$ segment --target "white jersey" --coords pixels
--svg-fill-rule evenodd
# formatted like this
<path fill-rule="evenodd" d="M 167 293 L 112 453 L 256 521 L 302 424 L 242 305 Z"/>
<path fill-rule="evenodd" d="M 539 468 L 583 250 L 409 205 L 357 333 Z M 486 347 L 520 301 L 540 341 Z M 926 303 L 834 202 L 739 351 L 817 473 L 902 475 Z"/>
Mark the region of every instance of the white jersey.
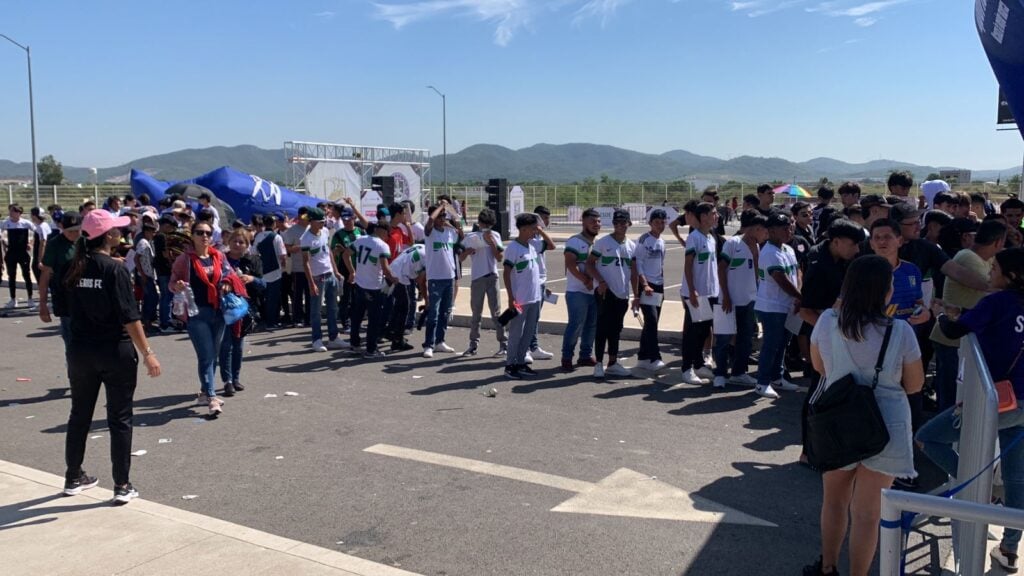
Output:
<path fill-rule="evenodd" d="M 578 271 L 586 276 L 586 269 L 585 264 L 592 248 L 592 243 L 585 238 L 580 233 L 571 237 L 565 244 L 564 249 L 564 253 L 569 254 L 575 259 Z M 593 294 L 593 289 L 588 290 L 582 282 L 566 270 L 566 292 L 576 292 L 588 294 Z"/>
<path fill-rule="evenodd" d="M 644 276 L 649 284 L 658 285 L 664 285 L 663 273 L 665 254 L 665 243 L 662 238 L 653 236 L 650 232 L 646 232 L 638 238 L 636 249 L 636 260 L 638 273 Z"/>
<path fill-rule="evenodd" d="M 591 254 L 596 257 L 596 268 L 609 289 L 618 299 L 629 299 L 631 280 L 631 271 L 637 243 L 627 238 L 621 243 L 610 234 L 595 242 Z"/>
<path fill-rule="evenodd" d="M 779 248 L 768 241 L 760 251 L 758 266 L 759 285 L 755 305 L 755 311 L 775 313 L 792 313 L 795 302 L 795 298 L 787 294 L 771 276 L 776 272 L 782 272 L 796 288 L 798 283 L 797 272 L 798 266 L 795 253 L 789 245 L 784 244 Z"/>
<path fill-rule="evenodd" d="M 693 257 L 693 289 L 698 295 L 711 298 L 719 296 L 719 286 L 717 273 L 716 252 L 716 237 L 706 235 L 697 229 L 693 229 L 687 237 L 685 254 Z M 688 298 L 690 294 L 690 287 L 687 282 L 684 264 L 684 271 L 682 276 L 680 293 L 684 298 Z"/>
<path fill-rule="evenodd" d="M 733 305 L 738 306 L 747 306 L 757 297 L 757 271 L 754 266 L 754 258 L 751 251 L 740 235 L 728 239 L 724 242 L 720 258 L 727 264 L 727 273 L 729 296 Z"/>
<path fill-rule="evenodd" d="M 303 253 L 309 255 L 311 274 L 315 277 L 333 272 L 332 261 L 332 256 L 329 244 L 330 234 L 326 227 L 322 227 L 319 234 L 314 234 L 311 229 L 307 229 L 302 235 L 300 239 L 300 246 Z"/>
<path fill-rule="evenodd" d="M 484 241 L 485 234 L 491 236 L 499 252 L 504 250 L 501 240 L 500 234 L 492 230 L 487 230 L 467 234 L 462 245 L 475 249 L 475 253 L 470 256 L 471 268 L 471 279 L 475 280 L 485 276 L 498 273 L 499 260 L 494 256 L 494 250 Z"/>
<path fill-rule="evenodd" d="M 354 252 L 355 274 L 354 280 L 357 285 L 366 290 L 380 290 L 383 285 L 383 273 L 382 260 L 387 261 L 390 257 L 390 249 L 384 241 L 375 236 L 362 236 L 355 241 L 350 249 Z"/>
<path fill-rule="evenodd" d="M 391 263 L 392 273 L 402 285 L 410 285 L 421 273 L 425 271 L 425 247 L 421 244 L 415 244 L 400 253 Z"/>
<path fill-rule="evenodd" d="M 516 240 L 509 244 L 504 252 L 504 265 L 507 271 L 511 267 L 511 280 L 512 298 L 520 305 L 539 302 L 541 298 L 541 286 L 537 261 L 538 255 L 531 243 L 523 244 Z"/>
<path fill-rule="evenodd" d="M 458 240 L 458 232 L 453 228 L 446 226 L 442 228 L 434 227 L 429 235 L 425 238 L 426 254 L 426 268 L 427 280 L 452 280 L 456 278 L 456 268 L 454 256 L 454 247 Z"/>
<path fill-rule="evenodd" d="M 530 241 L 530 243 L 534 248 L 537 253 L 538 259 L 538 266 L 540 281 L 542 285 L 546 283 L 547 277 L 545 257 L 545 253 L 547 248 L 547 243 L 541 235 L 537 234 Z"/>

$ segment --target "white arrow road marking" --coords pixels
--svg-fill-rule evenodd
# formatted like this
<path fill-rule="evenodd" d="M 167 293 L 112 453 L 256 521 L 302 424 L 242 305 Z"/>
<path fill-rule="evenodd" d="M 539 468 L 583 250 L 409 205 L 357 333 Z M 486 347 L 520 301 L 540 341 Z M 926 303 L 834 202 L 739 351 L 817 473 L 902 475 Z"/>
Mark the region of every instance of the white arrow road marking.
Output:
<path fill-rule="evenodd" d="M 531 483 L 577 493 L 574 497 L 551 509 L 555 512 L 562 512 L 712 523 L 729 523 L 773 527 L 777 525 L 689 493 L 634 471 L 622 468 L 599 482 L 594 483 L 476 460 L 378 443 L 363 450 L 367 452 Z"/>

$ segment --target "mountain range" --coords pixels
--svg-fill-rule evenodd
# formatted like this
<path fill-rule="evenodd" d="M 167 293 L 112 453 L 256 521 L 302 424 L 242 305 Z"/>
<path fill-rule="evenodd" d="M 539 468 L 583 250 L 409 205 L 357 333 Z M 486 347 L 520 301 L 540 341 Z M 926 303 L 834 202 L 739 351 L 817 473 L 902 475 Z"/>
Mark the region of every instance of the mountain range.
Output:
<path fill-rule="evenodd" d="M 474 183 L 501 176 L 513 182 L 571 183 L 603 178 L 631 182 L 669 182 L 689 179 L 716 182 L 733 180 L 752 183 L 776 180 L 810 182 L 826 177 L 833 181 L 843 180 L 885 179 L 891 170 L 909 170 L 917 181 L 948 167 L 925 166 L 894 160 L 877 160 L 864 163 L 850 163 L 830 158 L 817 158 L 803 162 L 794 162 L 780 158 L 740 156 L 728 160 L 695 154 L 684 150 L 674 150 L 660 154 L 650 154 L 604 145 L 578 143 L 561 145 L 539 144 L 517 150 L 490 144 L 476 144 L 447 157 L 448 180 L 453 183 Z M 142 158 L 117 166 L 97 169 L 100 182 L 126 182 L 130 168 L 143 170 L 160 179 L 175 180 L 191 178 L 225 165 L 271 180 L 284 182 L 287 168 L 284 149 L 263 149 L 249 145 L 184 150 Z M 31 163 L 0 160 L 0 179 L 28 179 L 31 173 Z M 973 180 L 994 180 L 1000 176 L 1005 180 L 1021 172 L 1021 167 L 1011 167 L 1004 170 L 980 170 L 973 173 Z M 77 183 L 91 183 L 93 178 L 89 168 L 64 166 L 65 179 Z M 435 184 L 443 181 L 443 157 L 432 156 L 432 180 Z"/>

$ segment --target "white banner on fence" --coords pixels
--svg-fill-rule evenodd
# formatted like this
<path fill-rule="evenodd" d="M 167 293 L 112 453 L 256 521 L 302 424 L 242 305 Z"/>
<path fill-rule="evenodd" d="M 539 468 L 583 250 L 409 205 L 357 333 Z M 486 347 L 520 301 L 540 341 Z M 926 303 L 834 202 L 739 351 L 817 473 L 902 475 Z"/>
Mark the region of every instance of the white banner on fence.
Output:
<path fill-rule="evenodd" d="M 402 165 L 388 164 L 380 167 L 376 172 L 375 176 L 392 176 L 395 180 L 395 201 L 400 202 L 404 200 L 410 200 L 414 202 L 416 206 L 420 206 L 421 198 L 422 181 L 420 176 L 412 165 Z"/>
<path fill-rule="evenodd" d="M 363 187 L 359 164 L 346 162 L 317 162 L 305 177 L 305 184 L 308 195 L 332 201 L 337 201 L 346 197 L 357 198 Z"/>

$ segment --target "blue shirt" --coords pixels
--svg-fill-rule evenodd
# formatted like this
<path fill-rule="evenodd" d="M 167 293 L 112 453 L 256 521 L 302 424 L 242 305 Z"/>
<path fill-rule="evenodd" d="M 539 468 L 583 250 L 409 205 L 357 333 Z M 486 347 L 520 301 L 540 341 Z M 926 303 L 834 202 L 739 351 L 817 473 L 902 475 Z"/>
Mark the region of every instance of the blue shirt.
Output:
<path fill-rule="evenodd" d="M 913 312 L 919 300 L 923 299 L 922 285 L 923 279 L 919 267 L 909 262 L 901 260 L 893 272 L 893 295 L 886 308 L 887 315 L 895 319 L 906 320 L 913 316 Z"/>
<path fill-rule="evenodd" d="M 1024 347 L 1024 303 L 1021 295 L 1013 291 L 1004 290 L 986 296 L 973 308 L 964 312 L 959 318 L 959 322 L 976 335 L 991 375 L 994 381 L 1011 379 L 1017 398 L 1024 398 L 1024 357 L 1013 363 Z"/>

